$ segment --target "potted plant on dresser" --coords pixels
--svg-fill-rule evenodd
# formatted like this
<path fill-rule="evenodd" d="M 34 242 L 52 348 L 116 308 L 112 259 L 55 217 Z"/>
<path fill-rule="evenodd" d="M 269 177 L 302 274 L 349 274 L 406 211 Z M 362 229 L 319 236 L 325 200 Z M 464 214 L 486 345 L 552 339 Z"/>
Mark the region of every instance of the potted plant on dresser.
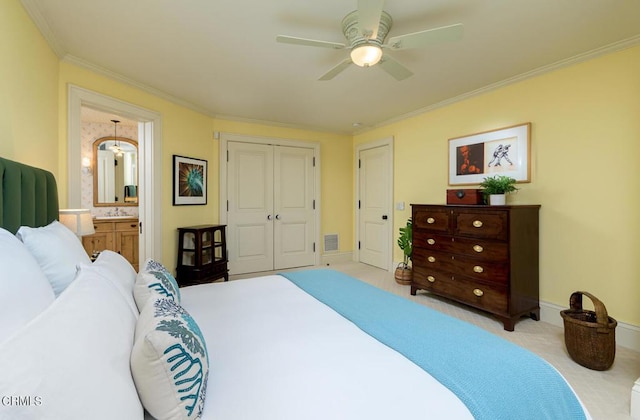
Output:
<path fill-rule="evenodd" d="M 488 204 L 493 205 L 505 205 L 506 201 L 506 194 L 517 191 L 519 189 L 515 187 L 516 180 L 510 177 L 501 175 L 493 175 L 495 176 L 485 178 L 480 185 L 483 189 L 483 193 L 488 200 Z"/>
<path fill-rule="evenodd" d="M 400 234 L 397 242 L 399 247 L 403 252 L 403 262 L 399 263 L 395 271 L 395 279 L 398 284 L 407 285 L 411 284 L 412 272 L 409 262 L 412 252 L 412 221 L 410 217 L 407 221 L 405 226 L 398 229 Z"/>

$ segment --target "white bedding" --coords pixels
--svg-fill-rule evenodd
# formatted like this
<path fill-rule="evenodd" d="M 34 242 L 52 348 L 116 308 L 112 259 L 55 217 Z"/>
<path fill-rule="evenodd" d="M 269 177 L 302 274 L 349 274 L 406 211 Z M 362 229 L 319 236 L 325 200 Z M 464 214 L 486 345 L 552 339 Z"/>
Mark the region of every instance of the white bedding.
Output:
<path fill-rule="evenodd" d="M 282 277 L 274 275 L 245 280 L 196 286 L 181 289 L 182 304 L 198 322 L 206 340 L 210 361 L 210 371 L 203 420 L 268 419 L 404 419 L 468 419 L 473 418 L 465 405 L 450 391 L 406 358 L 363 332 L 353 324 Z"/>

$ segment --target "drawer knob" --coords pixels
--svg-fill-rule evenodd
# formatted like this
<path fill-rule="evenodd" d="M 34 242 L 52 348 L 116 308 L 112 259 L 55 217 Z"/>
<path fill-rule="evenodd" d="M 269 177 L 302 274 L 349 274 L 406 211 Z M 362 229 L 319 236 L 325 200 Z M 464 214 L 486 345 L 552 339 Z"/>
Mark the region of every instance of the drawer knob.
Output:
<path fill-rule="evenodd" d="M 474 266 L 473 271 L 476 273 L 482 273 L 484 270 L 482 266 Z"/>
<path fill-rule="evenodd" d="M 431 217 L 429 217 L 428 219 L 427 217 L 427 222 L 428 224 L 432 224 L 435 223 L 435 219 Z"/>
<path fill-rule="evenodd" d="M 429 275 L 428 277 L 427 275 L 427 280 L 432 283 L 434 283 L 436 280 L 434 276 Z"/>
<path fill-rule="evenodd" d="M 483 222 L 480 220 L 474 220 L 473 223 L 472 223 L 475 228 L 479 228 L 483 226 Z"/>
<path fill-rule="evenodd" d="M 473 290 L 474 295 L 478 297 L 482 297 L 484 294 L 484 293 L 481 289 L 477 289 L 477 288 Z"/>
<path fill-rule="evenodd" d="M 427 258 L 428 262 L 432 263 L 436 261 L 435 257 L 431 256 L 430 256 Z"/>
<path fill-rule="evenodd" d="M 478 253 L 484 252 L 482 251 L 484 250 L 483 247 L 481 245 L 474 245 L 473 248 L 474 251 Z"/>
<path fill-rule="evenodd" d="M 428 240 L 427 238 L 427 242 L 429 245 L 433 245 L 435 244 L 435 240 L 431 238 L 429 238 Z"/>

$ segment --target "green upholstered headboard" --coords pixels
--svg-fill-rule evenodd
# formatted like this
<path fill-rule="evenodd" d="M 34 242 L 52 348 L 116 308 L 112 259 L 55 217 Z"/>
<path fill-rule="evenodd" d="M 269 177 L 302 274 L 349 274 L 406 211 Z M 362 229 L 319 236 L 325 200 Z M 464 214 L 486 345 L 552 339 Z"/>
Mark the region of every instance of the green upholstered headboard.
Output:
<path fill-rule="evenodd" d="M 51 172 L 9 160 L 0 157 L 0 176 L 1 180 L 0 193 L 0 226 L 5 229 L 15 234 L 21 225 L 35 227 L 45 226 L 58 218 L 59 209 L 57 187 L 55 179 Z"/>

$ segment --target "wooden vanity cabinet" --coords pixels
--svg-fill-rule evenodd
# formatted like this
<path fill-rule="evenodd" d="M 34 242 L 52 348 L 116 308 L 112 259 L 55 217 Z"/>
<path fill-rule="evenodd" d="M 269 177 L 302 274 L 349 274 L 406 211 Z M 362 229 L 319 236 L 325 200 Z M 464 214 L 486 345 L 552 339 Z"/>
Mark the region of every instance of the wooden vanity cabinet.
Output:
<path fill-rule="evenodd" d="M 109 250 L 120 253 L 126 259 L 130 262 L 137 272 L 139 268 L 139 230 L 137 218 L 122 218 L 124 219 L 100 220 L 94 220 L 94 224 L 95 234 L 82 237 L 82 242 L 86 251 L 90 256 L 105 250 Z"/>
<path fill-rule="evenodd" d="M 509 206 L 459 205 L 413 205 L 412 206 L 413 236 L 413 252 L 412 256 L 413 276 L 410 293 L 414 296 L 419 289 L 460 302 L 491 313 L 503 322 L 505 330 L 513 331 L 515 322 L 522 316 L 530 316 L 534 319 L 539 320 L 539 244 L 538 205 Z"/>

